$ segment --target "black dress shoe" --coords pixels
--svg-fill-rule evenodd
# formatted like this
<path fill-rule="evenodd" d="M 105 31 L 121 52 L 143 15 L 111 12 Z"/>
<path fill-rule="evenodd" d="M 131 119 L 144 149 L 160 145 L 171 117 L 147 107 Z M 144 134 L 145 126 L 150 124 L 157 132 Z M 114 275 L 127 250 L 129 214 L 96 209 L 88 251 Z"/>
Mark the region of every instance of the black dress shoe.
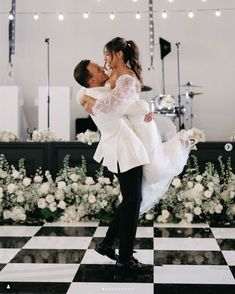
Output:
<path fill-rule="evenodd" d="M 104 243 L 100 243 L 96 245 L 95 250 L 97 252 L 102 255 L 106 256 L 113 260 L 117 260 L 118 259 L 118 255 L 116 254 L 114 249 L 113 248 L 109 246 Z"/>
<path fill-rule="evenodd" d="M 116 262 L 116 269 L 120 271 L 138 271 L 149 270 L 153 268 L 153 266 L 149 264 L 145 264 L 141 263 L 136 259 L 133 257 L 132 256 L 130 260 L 126 262 L 122 262 L 118 259 Z"/>

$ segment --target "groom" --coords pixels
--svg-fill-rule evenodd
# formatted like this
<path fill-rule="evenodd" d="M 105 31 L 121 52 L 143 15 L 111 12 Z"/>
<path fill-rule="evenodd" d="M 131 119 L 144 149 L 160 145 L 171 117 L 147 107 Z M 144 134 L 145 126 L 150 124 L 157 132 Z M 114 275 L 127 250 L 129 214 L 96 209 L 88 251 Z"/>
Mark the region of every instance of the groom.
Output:
<path fill-rule="evenodd" d="M 95 250 L 99 253 L 108 257 L 116 261 L 116 265 L 117 269 L 134 271 L 148 268 L 150 266 L 141 263 L 133 257 L 133 251 L 141 200 L 142 200 L 142 179 L 143 165 L 149 163 L 148 156 L 143 156 L 146 152 L 145 148 L 140 140 L 134 133 L 132 129 L 128 127 L 124 120 L 123 126 L 115 136 L 118 136 L 117 140 L 112 144 L 112 138 L 102 137 L 97 149 L 99 152 L 99 161 L 103 159 L 108 169 L 113 172 L 113 155 L 117 153 L 117 162 L 115 163 L 117 167 L 117 171 L 116 175 L 118 178 L 123 199 L 116 211 L 113 219 L 104 238 L 102 243 L 96 245 Z M 74 68 L 74 78 L 81 86 L 88 87 L 102 87 L 109 78 L 104 72 L 103 68 L 89 60 L 83 60 Z M 115 238 L 119 238 L 119 256 L 115 255 L 115 250 L 112 248 Z M 87 112 L 92 113 L 92 105 L 86 102 L 82 105 Z M 123 162 L 125 162 L 125 169 L 123 163 Z"/>

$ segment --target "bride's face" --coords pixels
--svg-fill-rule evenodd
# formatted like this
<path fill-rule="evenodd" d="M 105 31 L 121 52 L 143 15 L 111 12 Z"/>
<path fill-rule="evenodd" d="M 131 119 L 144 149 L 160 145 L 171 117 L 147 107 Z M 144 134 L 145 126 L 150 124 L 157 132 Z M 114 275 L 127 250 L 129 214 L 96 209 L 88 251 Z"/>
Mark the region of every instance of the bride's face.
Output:
<path fill-rule="evenodd" d="M 118 57 L 116 52 L 114 52 L 111 54 L 108 50 L 104 49 L 104 55 L 105 67 L 109 68 L 114 69 L 117 67 L 118 63 Z"/>

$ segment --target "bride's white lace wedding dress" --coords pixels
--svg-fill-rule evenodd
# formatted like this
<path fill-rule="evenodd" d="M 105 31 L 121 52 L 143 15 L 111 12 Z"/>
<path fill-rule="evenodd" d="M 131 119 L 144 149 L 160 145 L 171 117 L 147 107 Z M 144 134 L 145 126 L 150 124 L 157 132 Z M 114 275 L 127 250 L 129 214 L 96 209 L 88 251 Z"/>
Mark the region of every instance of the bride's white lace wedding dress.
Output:
<path fill-rule="evenodd" d="M 144 117 L 146 113 L 150 112 L 148 103 L 146 101 L 139 99 L 139 90 L 136 81 L 132 76 L 126 74 L 119 77 L 113 90 L 108 84 L 104 87 L 89 88 L 80 90 L 77 96 L 78 103 L 82 94 L 86 94 L 97 99 L 93 109 L 94 114 L 93 119 L 101 133 L 101 141 L 104 134 L 116 132 L 117 126 L 124 123 L 128 124 L 129 127 L 133 129 L 135 133 L 143 143 L 149 158 L 149 163 L 144 165 L 143 170 L 142 199 L 140 213 L 141 215 L 151 209 L 162 197 L 168 188 L 173 178 L 181 173 L 187 161 L 190 150 L 189 140 L 185 131 L 178 132 L 173 138 L 166 142 L 162 143 L 160 134 L 154 121 L 148 122 L 144 122 Z M 99 152 L 99 145 L 94 158 L 100 160 L 97 155 Z"/>

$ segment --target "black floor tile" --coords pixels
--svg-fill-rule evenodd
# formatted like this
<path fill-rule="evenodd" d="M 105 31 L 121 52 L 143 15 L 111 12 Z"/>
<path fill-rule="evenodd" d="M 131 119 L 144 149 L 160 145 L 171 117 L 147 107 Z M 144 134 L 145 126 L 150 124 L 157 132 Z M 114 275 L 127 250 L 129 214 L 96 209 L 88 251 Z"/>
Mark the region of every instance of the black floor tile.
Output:
<path fill-rule="evenodd" d="M 65 237 L 69 236 L 73 236 L 77 237 L 81 236 L 85 237 L 86 236 L 93 236 L 95 232 L 96 228 L 97 227 L 43 227 L 34 235 L 37 236 L 65 236 Z"/>
<path fill-rule="evenodd" d="M 50 282 L 52 283 L 32 282 L 4 282 L 0 282 L 0 293 L 3 294 L 65 294 L 67 291 L 70 285 L 70 283 L 58 283 Z"/>
<path fill-rule="evenodd" d="M 17 253 L 15 257 L 9 262 L 14 263 L 61 263 L 65 264 L 74 263 L 81 263 L 82 258 L 83 258 L 86 251 L 87 250 L 83 250 L 77 249 L 79 250 L 67 249 L 22 249 L 21 251 Z"/>
<path fill-rule="evenodd" d="M 0 240 L 0 248 L 21 248 L 32 238 L 30 237 L 1 237 Z"/>
<path fill-rule="evenodd" d="M 168 250 L 164 251 L 154 251 L 154 264 L 158 266 L 169 264 L 174 265 L 227 265 L 226 261 L 221 251 L 181 251 Z"/>
<path fill-rule="evenodd" d="M 134 249 L 153 249 L 153 238 L 136 238 L 135 242 Z M 103 238 L 99 237 L 94 237 L 91 242 L 89 246 L 89 249 L 94 249 L 96 244 L 102 242 L 103 240 Z M 118 241 L 115 241 L 113 247 L 113 248 L 117 249 L 118 247 Z"/>
<path fill-rule="evenodd" d="M 217 243 L 219 244 L 221 250 L 235 250 L 235 239 L 217 239 Z"/>
<path fill-rule="evenodd" d="M 235 280 L 235 266 L 230 266 L 230 269 L 233 275 L 233 276 Z"/>
<path fill-rule="evenodd" d="M 101 265 L 81 264 L 74 278 L 73 282 L 81 282 L 112 283 L 153 283 L 153 267 L 150 269 L 137 273 L 118 273 L 116 270 L 115 265 Z"/>
<path fill-rule="evenodd" d="M 234 294 L 235 292 L 235 285 L 220 285 L 200 284 L 155 284 L 154 287 L 154 294 L 223 294 Z"/>
<path fill-rule="evenodd" d="M 0 264 L 0 271 L 4 268 L 6 264 Z"/>
<path fill-rule="evenodd" d="M 194 238 L 213 238 L 213 235 L 210 229 L 211 228 L 154 228 L 154 237 L 161 237 L 165 238 L 170 237 L 174 237 L 181 238 L 179 237 L 185 238 L 189 237 Z"/>

